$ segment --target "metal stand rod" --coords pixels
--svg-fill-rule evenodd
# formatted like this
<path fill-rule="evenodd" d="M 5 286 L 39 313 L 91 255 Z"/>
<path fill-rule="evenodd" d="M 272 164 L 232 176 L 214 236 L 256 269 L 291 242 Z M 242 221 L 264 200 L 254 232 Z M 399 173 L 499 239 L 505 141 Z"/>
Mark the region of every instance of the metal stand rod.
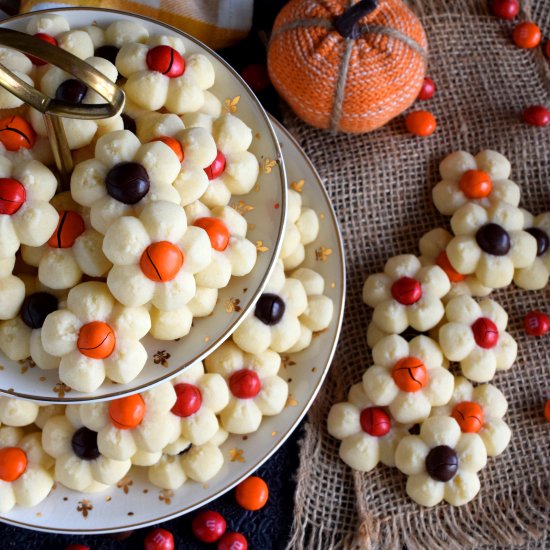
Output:
<path fill-rule="evenodd" d="M 63 126 L 61 117 L 55 116 L 45 113 L 44 116 L 47 132 L 55 163 L 58 169 L 59 173 L 62 191 L 66 191 L 70 189 L 70 179 L 73 168 L 73 162 L 71 153 Z"/>

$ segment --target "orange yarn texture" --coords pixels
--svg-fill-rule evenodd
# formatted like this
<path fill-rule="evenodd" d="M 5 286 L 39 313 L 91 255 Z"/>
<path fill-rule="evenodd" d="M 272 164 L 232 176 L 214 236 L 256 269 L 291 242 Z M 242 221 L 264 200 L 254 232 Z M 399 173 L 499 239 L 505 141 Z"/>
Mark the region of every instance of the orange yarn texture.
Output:
<path fill-rule="evenodd" d="M 421 88 L 426 69 L 427 39 L 421 23 L 401 0 L 380 0 L 375 10 L 358 20 L 353 37 L 346 38 L 335 29 L 335 19 L 357 2 L 345 0 L 291 0 L 281 11 L 275 22 L 268 51 L 268 70 L 274 86 L 299 117 L 315 127 L 358 133 L 371 131 L 383 125 L 409 107 L 415 100 Z"/>

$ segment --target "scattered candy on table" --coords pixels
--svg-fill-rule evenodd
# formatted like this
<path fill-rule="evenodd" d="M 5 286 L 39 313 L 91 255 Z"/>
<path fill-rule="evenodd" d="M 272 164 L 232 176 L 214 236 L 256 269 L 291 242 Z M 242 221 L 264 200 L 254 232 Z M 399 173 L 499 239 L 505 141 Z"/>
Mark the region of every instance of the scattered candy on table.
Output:
<path fill-rule="evenodd" d="M 519 48 L 528 49 L 532 49 L 536 47 L 540 44 L 542 35 L 539 27 L 535 23 L 526 21 L 518 24 L 513 30 L 512 37 L 514 42 Z"/>
<path fill-rule="evenodd" d="M 164 529 L 158 528 L 153 530 L 148 533 L 144 540 L 144 550 L 174 550 L 175 546 L 174 539 L 172 533 Z"/>
<path fill-rule="evenodd" d="M 244 509 L 252 511 L 256 511 L 264 507 L 268 500 L 269 492 L 268 486 L 264 480 L 257 476 L 251 476 L 240 483 L 235 490 L 235 496 L 238 504 Z"/>
<path fill-rule="evenodd" d="M 526 123 L 535 126 L 542 127 L 547 125 L 550 121 L 550 111 L 543 106 L 539 105 L 526 108 L 523 113 L 523 118 Z"/>
<path fill-rule="evenodd" d="M 427 137 L 431 135 L 436 131 L 437 123 L 433 114 L 427 111 L 420 111 L 412 112 L 406 115 L 405 119 L 406 129 L 412 134 L 421 137 Z"/>
<path fill-rule="evenodd" d="M 515 18 L 519 13 L 520 5 L 518 0 L 492 0 L 491 5 L 491 10 L 492 14 L 499 18 L 507 20 L 511 20 Z"/>
<path fill-rule="evenodd" d="M 425 77 L 422 87 L 418 96 L 418 99 L 423 101 L 431 99 L 435 94 L 436 90 L 436 86 L 434 81 L 429 77 Z"/>
<path fill-rule="evenodd" d="M 248 543 L 246 538 L 242 534 L 235 532 L 228 532 L 220 539 L 217 546 L 217 550 L 248 550 Z"/>
<path fill-rule="evenodd" d="M 540 311 L 531 311 L 524 317 L 523 322 L 524 328 L 526 333 L 532 336 L 541 336 L 547 333 L 550 329 L 550 318 L 544 313 Z"/>
<path fill-rule="evenodd" d="M 202 511 L 192 520 L 192 531 L 196 538 L 205 543 L 212 543 L 218 541 L 224 534 L 226 530 L 226 522 L 222 515 L 214 511 Z"/>

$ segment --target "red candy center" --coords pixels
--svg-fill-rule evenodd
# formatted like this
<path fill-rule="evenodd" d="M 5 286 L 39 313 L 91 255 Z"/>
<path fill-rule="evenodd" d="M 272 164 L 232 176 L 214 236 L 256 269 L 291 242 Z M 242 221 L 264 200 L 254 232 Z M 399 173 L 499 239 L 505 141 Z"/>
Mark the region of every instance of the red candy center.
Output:
<path fill-rule="evenodd" d="M 200 408 L 202 404 L 202 396 L 199 388 L 194 385 L 186 383 L 181 383 L 174 386 L 177 396 L 177 400 L 171 411 L 175 415 L 181 417 L 188 417 L 196 413 Z"/>
<path fill-rule="evenodd" d="M 59 220 L 57 228 L 48 241 L 48 245 L 53 248 L 69 248 L 73 246 L 76 240 L 85 230 L 85 226 L 84 221 L 80 215 L 73 211 L 59 211 Z"/>
<path fill-rule="evenodd" d="M 494 322 L 487 318 L 478 318 L 471 327 L 473 332 L 475 341 L 476 341 L 477 345 L 485 349 L 490 349 L 497 345 L 499 337 L 498 329 Z"/>
<path fill-rule="evenodd" d="M 417 302 L 422 296 L 422 288 L 420 282 L 410 277 L 402 277 L 393 283 L 391 290 L 391 294 L 395 300 L 404 305 L 411 305 Z"/>
<path fill-rule="evenodd" d="M 424 388 L 427 384 L 429 380 L 429 375 L 425 366 L 421 360 L 415 357 L 410 356 L 400 359 L 394 366 L 392 370 L 392 377 L 399 389 L 408 393 L 414 393 Z"/>
<path fill-rule="evenodd" d="M 391 425 L 391 421 L 389 416 L 381 407 L 369 407 L 361 411 L 360 418 L 360 424 L 363 431 L 368 434 L 375 437 L 380 437 L 385 435 L 390 431 Z"/>
<path fill-rule="evenodd" d="M 52 36 L 45 33 L 37 33 L 32 36 L 52 45 L 57 46 L 58 44 L 57 40 Z M 38 66 L 42 66 L 48 63 L 41 59 L 34 56 L 28 55 L 28 57 L 34 65 Z"/>
<path fill-rule="evenodd" d="M 218 150 L 217 155 L 211 165 L 204 169 L 205 173 L 206 173 L 209 180 L 212 180 L 217 178 L 222 174 L 225 169 L 226 164 L 226 160 L 224 154 Z"/>
<path fill-rule="evenodd" d="M 140 394 L 134 394 L 110 402 L 109 407 L 109 414 L 112 424 L 117 428 L 123 430 L 127 430 L 135 428 L 141 423 L 145 415 L 146 406 L 144 401 Z"/>
<path fill-rule="evenodd" d="M 10 178 L 0 178 L 0 214 L 7 215 L 14 215 L 24 203 L 26 199 L 26 192 L 24 186 L 17 180 Z"/>
<path fill-rule="evenodd" d="M 230 236 L 229 230 L 224 222 L 218 218 L 208 217 L 202 218 L 195 221 L 193 225 L 204 229 L 208 234 L 212 248 L 218 251 L 224 251 L 229 244 Z"/>
<path fill-rule="evenodd" d="M 0 141 L 8 151 L 17 151 L 22 148 L 27 149 L 32 148 L 36 140 L 36 134 L 34 130 L 27 121 L 20 116 L 19 115 L 8 117 L 0 120 Z"/>
<path fill-rule="evenodd" d="M 116 338 L 112 329 L 107 323 L 99 321 L 94 321 L 81 326 L 77 343 L 77 347 L 81 354 L 94 359 L 103 359 L 109 357 L 115 349 Z"/>
<path fill-rule="evenodd" d="M 492 190 L 493 186 L 491 179 L 488 173 L 480 170 L 468 170 L 461 176 L 459 183 L 459 187 L 466 197 L 472 199 L 479 199 L 487 197 Z"/>
<path fill-rule="evenodd" d="M 140 267 L 145 276 L 151 280 L 157 282 L 166 282 L 174 279 L 183 265 L 184 261 L 184 256 L 181 250 L 175 245 L 165 240 L 149 245 L 143 253 L 140 260 Z"/>
<path fill-rule="evenodd" d="M 164 45 L 160 45 L 149 50 L 146 57 L 146 64 L 150 70 L 159 72 L 170 78 L 175 78 L 180 76 L 184 73 L 185 67 L 185 62 L 182 56 L 172 47 Z"/>
<path fill-rule="evenodd" d="M 177 156 L 180 163 L 183 162 L 184 156 L 183 149 L 179 141 L 174 138 L 166 136 L 162 136 L 151 140 L 152 142 L 156 141 L 160 141 L 164 143 L 172 149 Z"/>
<path fill-rule="evenodd" d="M 249 369 L 241 369 L 233 374 L 230 378 L 229 385 L 230 390 L 235 397 L 242 399 L 247 399 L 255 397 L 261 391 L 261 382 L 256 372 Z"/>
<path fill-rule="evenodd" d="M 483 408 L 479 404 L 474 402 L 465 401 L 455 405 L 452 411 L 451 415 L 458 423 L 463 433 L 477 433 L 483 426 L 485 421 Z"/>
<path fill-rule="evenodd" d="M 28 461 L 26 454 L 22 449 L 15 447 L 5 447 L 0 450 L 0 479 L 6 482 L 11 482 L 17 480 L 26 470 Z"/>

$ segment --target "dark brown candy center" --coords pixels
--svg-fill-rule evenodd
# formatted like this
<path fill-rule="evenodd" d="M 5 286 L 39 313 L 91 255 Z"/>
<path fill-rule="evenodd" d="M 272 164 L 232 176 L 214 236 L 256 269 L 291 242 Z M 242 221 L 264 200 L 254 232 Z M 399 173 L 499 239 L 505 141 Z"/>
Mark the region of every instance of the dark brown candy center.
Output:
<path fill-rule="evenodd" d="M 87 86 L 81 82 L 75 79 L 68 79 L 61 83 L 58 87 L 55 95 L 56 99 L 61 100 L 75 104 L 80 104 L 83 100 L 88 90 Z"/>
<path fill-rule="evenodd" d="M 109 61 L 114 65 L 116 64 L 116 58 L 118 54 L 119 50 L 117 47 L 110 45 L 105 45 L 100 47 L 95 50 L 95 56 L 103 58 Z"/>
<path fill-rule="evenodd" d="M 255 312 L 255 316 L 262 322 L 267 325 L 276 325 L 280 321 L 284 314 L 285 310 L 285 303 L 279 296 L 270 293 L 266 293 L 261 296 L 256 305 Z"/>
<path fill-rule="evenodd" d="M 525 230 L 536 239 L 537 243 L 537 256 L 542 256 L 548 249 L 550 245 L 550 239 L 547 233 L 539 228 L 535 227 L 530 228 Z"/>
<path fill-rule="evenodd" d="M 510 251 L 510 237 L 507 231 L 497 224 L 489 223 L 479 229 L 476 234 L 476 240 L 481 249 L 486 253 L 497 256 L 504 256 Z"/>
<path fill-rule="evenodd" d="M 427 472 L 433 479 L 444 482 L 451 480 L 457 472 L 458 468 L 458 457 L 456 451 L 450 447 L 445 445 L 441 445 L 431 449 L 427 456 L 425 461 Z"/>
<path fill-rule="evenodd" d="M 141 200 L 148 192 L 150 187 L 150 182 L 149 177 L 144 167 L 140 164 L 133 162 L 125 162 L 117 165 L 110 169 L 105 180 L 108 194 L 115 199 L 125 204 L 135 204 Z"/>
<path fill-rule="evenodd" d="M 71 445 L 75 455 L 84 460 L 88 460 L 88 461 L 97 459 L 100 455 L 97 443 L 97 433 L 85 427 L 83 427 L 74 432 L 71 442 Z"/>
<path fill-rule="evenodd" d="M 56 297 L 46 292 L 37 292 L 26 297 L 21 308 L 20 317 L 26 325 L 33 329 L 38 329 L 42 327 L 47 316 L 54 311 L 56 311 L 58 306 L 58 301 Z"/>

